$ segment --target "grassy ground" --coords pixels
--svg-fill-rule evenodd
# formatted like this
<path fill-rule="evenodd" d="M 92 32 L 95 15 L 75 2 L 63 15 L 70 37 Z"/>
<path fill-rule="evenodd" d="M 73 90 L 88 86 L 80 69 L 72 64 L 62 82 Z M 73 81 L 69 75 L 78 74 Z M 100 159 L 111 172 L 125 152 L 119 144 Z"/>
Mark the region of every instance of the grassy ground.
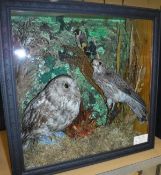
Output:
<path fill-rule="evenodd" d="M 132 121 L 126 121 L 124 117 L 124 121 L 120 120 L 122 119 L 116 120 L 111 124 L 103 127 L 98 127 L 94 132 L 94 133 L 87 137 L 75 139 L 72 139 L 66 136 L 66 137 L 59 142 L 59 144 L 50 145 L 46 145 L 34 144 L 34 146 L 30 149 L 26 150 L 24 153 L 24 157 L 26 168 L 31 168 L 53 164 L 64 161 L 75 159 L 89 155 L 97 154 L 97 153 L 114 150 L 119 149 L 124 147 L 128 147 L 133 145 L 133 140 L 134 136 L 140 134 L 136 132 L 135 132 L 133 128 L 133 123 L 134 119 L 130 117 Z"/>

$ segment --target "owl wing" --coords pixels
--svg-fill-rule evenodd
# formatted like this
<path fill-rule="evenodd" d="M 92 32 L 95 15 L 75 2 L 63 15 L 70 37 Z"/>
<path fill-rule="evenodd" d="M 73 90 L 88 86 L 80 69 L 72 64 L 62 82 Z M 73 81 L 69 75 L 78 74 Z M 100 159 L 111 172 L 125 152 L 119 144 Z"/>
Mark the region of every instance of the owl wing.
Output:
<path fill-rule="evenodd" d="M 35 97 L 28 105 L 24 112 L 24 116 L 22 122 L 22 135 L 23 139 L 28 138 L 26 137 L 30 137 L 30 135 L 32 132 L 32 131 L 37 129 L 41 127 L 42 123 L 46 122 L 47 120 L 47 116 L 44 115 L 42 111 L 44 106 L 45 97 L 43 91 L 42 93 Z"/>
<path fill-rule="evenodd" d="M 103 81 L 105 82 L 103 83 L 109 83 L 113 86 L 115 86 L 120 90 L 131 97 L 132 98 L 139 102 L 142 106 L 145 106 L 145 103 L 139 95 L 135 92 L 131 86 L 127 84 L 127 82 L 122 79 L 119 75 L 114 72 L 107 72 L 105 76 Z"/>

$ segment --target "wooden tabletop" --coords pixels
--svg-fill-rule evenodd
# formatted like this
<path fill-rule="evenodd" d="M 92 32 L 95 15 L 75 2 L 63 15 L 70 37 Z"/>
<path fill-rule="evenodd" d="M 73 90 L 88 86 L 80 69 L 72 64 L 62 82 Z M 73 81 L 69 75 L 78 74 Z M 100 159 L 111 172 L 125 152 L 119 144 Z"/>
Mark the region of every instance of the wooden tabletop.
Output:
<path fill-rule="evenodd" d="M 147 167 L 156 165 L 160 163 L 161 163 L 161 140 L 157 138 L 155 138 L 155 145 L 154 149 L 152 149 L 138 153 L 127 156 L 126 156 L 101 163 L 73 170 L 62 173 L 59 174 L 62 175 L 86 175 L 88 171 L 88 175 L 94 175 L 98 174 L 103 175 L 114 175 L 119 173 L 119 175 L 135 171 L 140 170 Z M 6 132 L 4 131 L 0 131 L 0 175 L 11 175 L 11 173 L 9 157 L 7 142 Z"/>
<path fill-rule="evenodd" d="M 9 157 L 8 146 L 6 132 L 4 131 L 0 131 L 0 175 L 11 175 L 10 162 Z"/>

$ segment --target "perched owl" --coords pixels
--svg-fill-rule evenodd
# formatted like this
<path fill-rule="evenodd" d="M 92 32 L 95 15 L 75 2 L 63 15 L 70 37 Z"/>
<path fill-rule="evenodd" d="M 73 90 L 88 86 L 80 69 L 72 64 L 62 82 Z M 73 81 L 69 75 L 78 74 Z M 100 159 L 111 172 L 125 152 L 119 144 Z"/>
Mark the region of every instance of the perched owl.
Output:
<path fill-rule="evenodd" d="M 50 81 L 45 87 L 28 105 L 24 112 L 24 116 L 22 122 L 22 134 L 21 134 L 23 146 L 25 146 L 29 140 L 35 140 L 35 139 L 40 137 L 41 136 L 51 136 L 51 135 L 53 131 L 57 131 L 64 130 L 67 126 L 71 124 L 72 122 L 77 116 L 79 112 L 81 97 L 79 89 L 76 83 L 70 76 L 66 75 L 60 75 L 62 76 L 58 76 Z"/>
<path fill-rule="evenodd" d="M 119 75 L 105 67 L 105 66 L 101 60 L 95 59 L 94 61 L 93 59 L 92 65 L 94 70 L 93 74 L 93 78 L 100 87 L 104 92 L 104 93 L 107 98 L 107 104 L 110 109 L 113 109 L 116 102 L 120 102 L 125 103 L 128 105 L 137 116 L 140 121 L 144 121 L 147 120 L 147 116 L 146 107 L 144 102 L 138 94 L 133 90 L 131 86 L 126 83 Z"/>

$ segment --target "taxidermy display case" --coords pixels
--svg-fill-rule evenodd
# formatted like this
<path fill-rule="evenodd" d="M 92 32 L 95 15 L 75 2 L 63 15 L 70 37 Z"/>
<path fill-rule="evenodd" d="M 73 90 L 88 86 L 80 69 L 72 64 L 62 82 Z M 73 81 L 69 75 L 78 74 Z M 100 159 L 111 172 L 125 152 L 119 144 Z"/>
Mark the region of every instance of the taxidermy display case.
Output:
<path fill-rule="evenodd" d="M 152 148 L 154 144 L 154 135 L 156 115 L 158 81 L 159 29 L 159 11 L 149 9 L 124 7 L 91 3 L 71 2 L 49 2 L 9 1 L 1 2 L 1 35 L 0 46 L 1 52 L 0 59 L 3 103 L 4 103 L 6 125 L 9 143 L 11 162 L 14 175 L 30 175 L 56 173 L 96 163 L 125 155 Z"/>

